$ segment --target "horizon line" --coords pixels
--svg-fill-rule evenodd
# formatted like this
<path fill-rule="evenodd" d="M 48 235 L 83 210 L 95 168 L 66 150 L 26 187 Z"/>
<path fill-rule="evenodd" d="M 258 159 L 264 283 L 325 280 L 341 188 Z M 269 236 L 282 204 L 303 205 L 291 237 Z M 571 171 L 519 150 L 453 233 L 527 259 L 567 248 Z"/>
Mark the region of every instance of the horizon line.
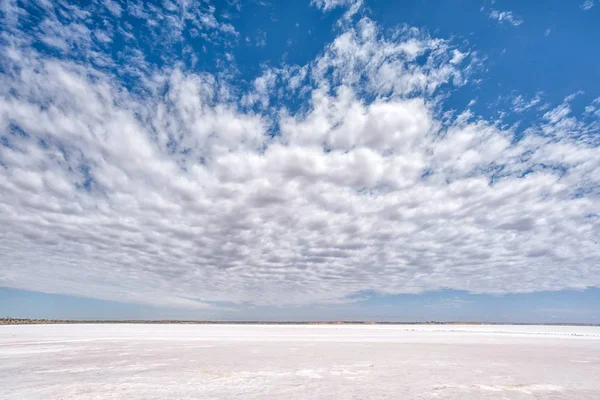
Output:
<path fill-rule="evenodd" d="M 2 317 L 0 320 L 0 325 L 25 325 L 78 324 L 182 324 L 223 324 L 240 325 L 244 324 L 257 325 L 370 325 L 518 325 L 529 326 L 533 325 L 548 326 L 600 326 L 600 323 L 543 322 L 511 322 L 489 321 L 437 321 L 433 320 L 429 321 L 391 321 L 381 320 L 377 321 L 361 320 L 313 320 L 305 321 L 283 320 L 276 321 L 270 320 L 197 320 L 175 319 L 155 319 L 151 320 L 133 319 L 42 319 L 28 318 Z"/>

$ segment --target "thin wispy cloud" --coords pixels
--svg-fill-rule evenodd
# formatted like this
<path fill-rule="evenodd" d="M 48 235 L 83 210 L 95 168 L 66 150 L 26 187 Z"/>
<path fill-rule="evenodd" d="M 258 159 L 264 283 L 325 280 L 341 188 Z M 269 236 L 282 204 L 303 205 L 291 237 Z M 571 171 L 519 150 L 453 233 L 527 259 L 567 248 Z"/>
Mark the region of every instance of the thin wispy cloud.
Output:
<path fill-rule="evenodd" d="M 489 19 L 497 20 L 500 24 L 505 22 L 514 26 L 518 26 L 522 24 L 523 20 L 513 14 L 512 11 L 505 11 L 491 10 L 489 14 Z"/>
<path fill-rule="evenodd" d="M 516 96 L 512 102 L 514 112 L 520 113 L 528 110 L 537 106 L 541 105 L 542 93 L 536 93 L 532 98 L 528 99 L 521 95 Z"/>
<path fill-rule="evenodd" d="M 580 5 L 581 9 L 585 11 L 589 10 L 595 6 L 595 4 L 594 0 L 586 0 Z"/>
<path fill-rule="evenodd" d="M 364 0 L 311 0 L 310 3 L 325 12 L 327 12 L 337 8 L 346 8 L 346 11 L 344 15 L 344 19 L 348 19 L 358 12 L 364 4 Z"/>

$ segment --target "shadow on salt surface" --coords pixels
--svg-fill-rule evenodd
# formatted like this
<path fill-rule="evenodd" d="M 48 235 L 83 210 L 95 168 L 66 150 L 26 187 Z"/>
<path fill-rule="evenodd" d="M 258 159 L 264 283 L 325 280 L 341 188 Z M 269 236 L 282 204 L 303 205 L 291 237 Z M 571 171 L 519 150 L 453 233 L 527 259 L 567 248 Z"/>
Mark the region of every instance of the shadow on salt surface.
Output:
<path fill-rule="evenodd" d="M 14 356 L 21 355 L 37 354 L 48 353 L 56 353 L 66 351 L 71 349 L 66 346 L 46 346 L 42 347 L 42 346 L 30 348 L 30 347 L 21 346 L 19 347 L 10 348 L 3 347 L 1 351 L 2 351 L 2 355 L 6 356 L 10 355 Z"/>
<path fill-rule="evenodd" d="M 363 367 L 365 366 L 361 364 L 361 369 L 351 369 L 357 365 L 340 365 L 331 369 L 323 368 L 306 368 L 293 371 L 236 371 L 214 370 L 198 370 L 197 373 L 206 377 L 221 378 L 253 379 L 258 378 L 277 378 L 295 376 L 300 378 L 321 380 L 330 376 L 344 377 L 350 379 L 354 379 L 371 372 Z M 373 365 L 368 366 L 372 367 Z"/>
<path fill-rule="evenodd" d="M 438 385 L 434 387 L 434 391 L 443 391 L 455 389 L 462 391 L 475 391 L 473 390 L 491 392 L 518 392 L 530 395 L 539 392 L 557 392 L 565 390 L 561 386 L 549 384 L 521 384 L 499 385 L 486 385 L 482 384 L 466 386 L 468 385 L 452 385 Z M 435 392 L 431 394 L 435 394 Z"/>

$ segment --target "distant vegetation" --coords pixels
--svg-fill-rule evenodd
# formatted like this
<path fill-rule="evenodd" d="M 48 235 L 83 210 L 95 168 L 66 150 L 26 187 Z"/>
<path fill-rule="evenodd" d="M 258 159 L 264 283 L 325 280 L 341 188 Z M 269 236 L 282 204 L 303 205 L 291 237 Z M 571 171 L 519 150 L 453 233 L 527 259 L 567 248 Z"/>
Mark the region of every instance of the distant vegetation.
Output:
<path fill-rule="evenodd" d="M 0 325 L 48 324 L 247 324 L 270 325 L 342 325 L 346 324 L 377 325 L 433 325 L 437 324 L 442 325 L 563 325 L 586 326 L 600 326 L 600 324 L 555 323 L 522 323 L 500 322 L 460 321 L 453 321 L 401 322 L 379 321 L 207 321 L 185 320 L 82 320 L 48 319 L 36 319 L 5 317 L 0 319 Z"/>

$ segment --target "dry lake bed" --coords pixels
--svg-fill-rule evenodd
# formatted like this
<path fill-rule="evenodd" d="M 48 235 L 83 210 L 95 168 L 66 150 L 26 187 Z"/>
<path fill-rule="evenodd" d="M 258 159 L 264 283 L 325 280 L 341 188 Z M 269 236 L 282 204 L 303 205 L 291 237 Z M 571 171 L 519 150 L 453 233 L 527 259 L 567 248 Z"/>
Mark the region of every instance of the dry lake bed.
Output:
<path fill-rule="evenodd" d="M 392 325 L 198 325 L 86 324 L 82 325 L 32 325 L 0 326 L 0 399 L 312 399 L 600 399 L 600 327 L 544 326 Z"/>

